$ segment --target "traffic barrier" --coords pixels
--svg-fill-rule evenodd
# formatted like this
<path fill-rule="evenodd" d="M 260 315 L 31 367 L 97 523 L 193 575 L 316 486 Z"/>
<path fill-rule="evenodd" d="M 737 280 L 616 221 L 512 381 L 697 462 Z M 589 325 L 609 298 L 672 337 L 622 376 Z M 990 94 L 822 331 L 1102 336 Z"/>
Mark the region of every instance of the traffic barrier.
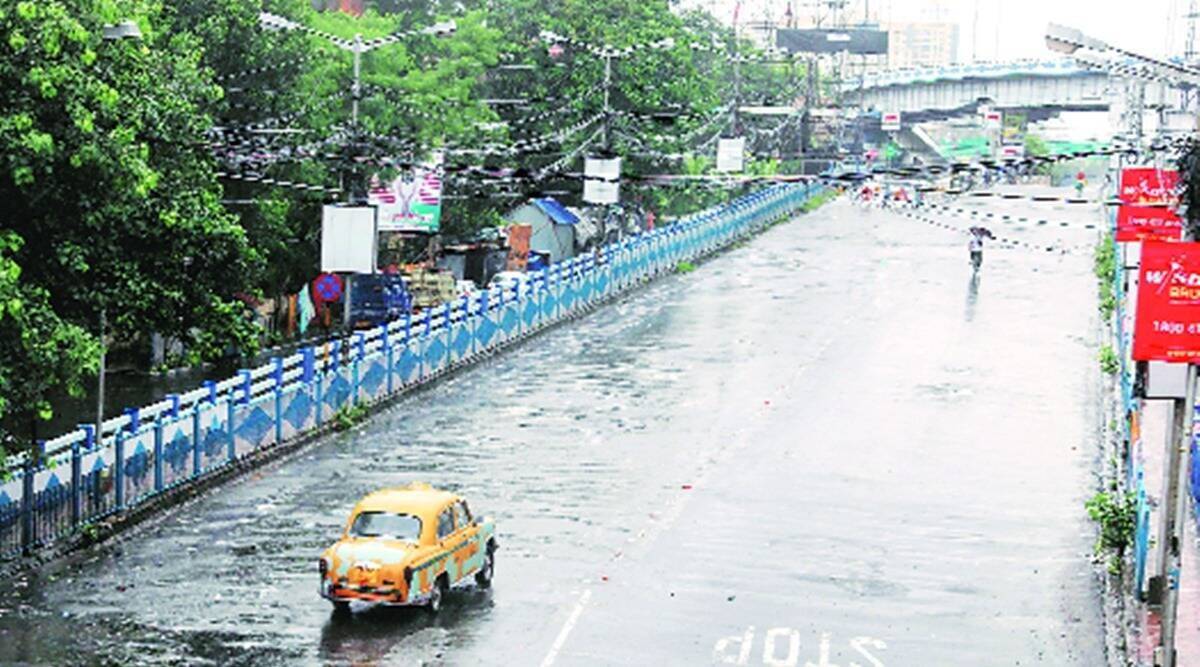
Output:
<path fill-rule="evenodd" d="M 173 395 L 102 422 L 99 434 L 91 424 L 41 444 L 40 457 L 14 456 L 0 481 L 0 560 L 48 545 L 88 525 L 133 509 L 164 492 L 198 482 L 259 451 L 314 433 L 346 408 L 376 403 L 427 382 L 554 323 L 576 315 L 691 260 L 716 251 L 800 209 L 807 200 L 828 188 L 809 184 L 780 184 L 600 248 L 597 252 L 567 260 L 530 275 L 529 282 L 481 292 L 366 331 L 304 349 L 221 381 L 210 381 L 185 394 Z"/>

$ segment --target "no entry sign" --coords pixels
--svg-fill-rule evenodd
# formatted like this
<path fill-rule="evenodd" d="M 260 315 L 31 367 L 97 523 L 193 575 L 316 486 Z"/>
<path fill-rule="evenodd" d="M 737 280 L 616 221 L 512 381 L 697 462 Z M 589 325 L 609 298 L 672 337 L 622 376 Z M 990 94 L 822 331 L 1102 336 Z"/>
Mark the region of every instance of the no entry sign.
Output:
<path fill-rule="evenodd" d="M 1133 359 L 1141 361 L 1153 360 L 1183 363 L 1200 363 L 1200 243 L 1145 241 L 1142 248 L 1132 355 Z"/>

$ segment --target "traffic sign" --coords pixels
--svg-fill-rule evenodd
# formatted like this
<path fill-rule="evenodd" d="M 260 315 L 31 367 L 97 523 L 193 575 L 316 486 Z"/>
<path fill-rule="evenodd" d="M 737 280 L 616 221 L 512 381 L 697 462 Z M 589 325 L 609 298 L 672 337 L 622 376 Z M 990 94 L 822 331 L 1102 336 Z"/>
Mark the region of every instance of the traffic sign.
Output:
<path fill-rule="evenodd" d="M 314 280 L 312 286 L 312 292 L 316 300 L 323 302 L 336 302 L 340 300 L 343 290 L 343 286 L 342 279 L 335 274 L 329 273 L 323 273 Z"/>

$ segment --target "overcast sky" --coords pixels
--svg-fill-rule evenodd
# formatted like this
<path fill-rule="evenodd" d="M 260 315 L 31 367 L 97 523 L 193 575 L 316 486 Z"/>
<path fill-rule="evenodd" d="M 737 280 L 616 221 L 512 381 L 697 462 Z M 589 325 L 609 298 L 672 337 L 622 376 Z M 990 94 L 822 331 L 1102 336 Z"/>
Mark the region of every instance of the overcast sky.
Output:
<path fill-rule="evenodd" d="M 1156 57 L 1182 55 L 1186 44 L 1188 0 L 851 0 L 847 14 L 853 22 L 861 21 L 868 6 L 872 19 L 884 22 L 940 19 L 958 24 L 960 29 L 959 59 L 969 61 L 973 54 L 980 60 L 1053 57 L 1044 44 L 1044 30 L 1049 21 L 1077 28 L 1114 46 Z M 742 21 L 757 21 L 771 13 L 779 21 L 789 5 L 787 0 L 743 0 Z M 684 4 L 705 6 L 727 22 L 731 21 L 736 0 L 689 0 Z M 799 9 L 816 3 L 812 0 L 792 0 L 799 16 L 807 15 Z"/>

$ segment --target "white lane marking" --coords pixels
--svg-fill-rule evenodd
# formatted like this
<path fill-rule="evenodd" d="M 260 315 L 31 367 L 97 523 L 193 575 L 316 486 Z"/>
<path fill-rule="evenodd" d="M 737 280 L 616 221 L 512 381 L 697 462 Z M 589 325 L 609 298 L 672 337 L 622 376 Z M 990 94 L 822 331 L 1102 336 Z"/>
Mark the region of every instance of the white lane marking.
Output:
<path fill-rule="evenodd" d="M 634 536 L 626 541 L 632 545 L 646 545 L 677 520 L 692 495 L 691 491 L 702 486 L 713 469 L 726 461 L 736 451 L 746 446 L 749 441 L 744 437 L 739 437 L 712 450 L 707 459 L 697 470 L 697 477 L 682 489 L 685 493 L 678 491 L 663 515 L 664 520 L 648 529 L 644 527 Z M 584 590 L 567 620 L 564 624 L 550 650 L 541 663 L 541 667 L 552 667 L 581 615 L 592 594 L 591 588 Z M 823 342 L 811 359 L 799 364 L 789 380 L 775 388 L 785 396 L 792 388 L 791 383 L 819 359 L 832 344 L 837 341 L 837 337 L 830 337 Z M 755 410 L 755 417 L 760 416 L 772 408 L 769 398 Z M 612 557 L 611 561 L 619 561 L 626 556 L 625 550 L 619 548 Z M 846 316 L 843 325 L 854 318 L 852 313 Z"/>
<path fill-rule="evenodd" d="M 557 637 L 550 650 L 541 663 L 541 667 L 549 667 L 553 665 L 558 655 L 576 624 L 592 594 L 591 589 L 586 589 L 582 593 L 571 614 L 561 629 Z"/>

